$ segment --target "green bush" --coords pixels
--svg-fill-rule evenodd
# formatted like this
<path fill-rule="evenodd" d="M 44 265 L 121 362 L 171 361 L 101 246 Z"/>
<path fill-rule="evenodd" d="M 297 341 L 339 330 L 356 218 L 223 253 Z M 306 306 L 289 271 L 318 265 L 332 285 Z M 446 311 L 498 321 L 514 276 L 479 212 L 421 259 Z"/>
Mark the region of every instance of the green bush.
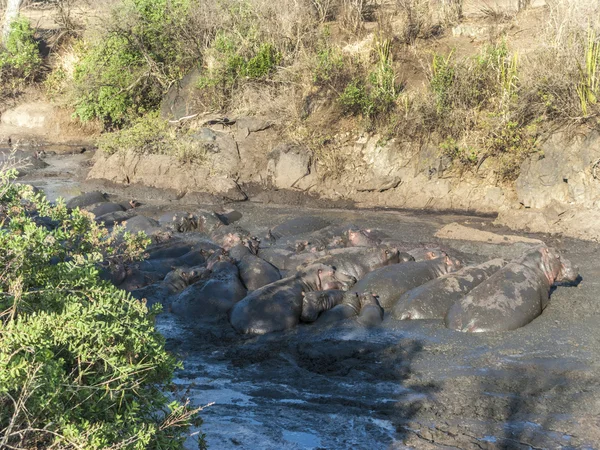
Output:
<path fill-rule="evenodd" d="M 183 39 L 181 30 L 189 25 L 189 0 L 125 0 L 113 10 L 113 17 L 104 32 L 92 43 L 80 46 L 81 57 L 74 74 L 75 94 L 75 115 L 83 121 L 99 119 L 109 128 L 127 125 L 132 119 L 157 108 L 164 94 L 173 82 L 181 78 L 193 65 L 200 53 L 191 52 Z"/>
<path fill-rule="evenodd" d="M 435 97 L 438 112 L 442 112 L 448 109 L 451 104 L 451 91 L 455 78 L 455 70 L 451 62 L 452 54 L 451 52 L 446 58 L 435 53 L 432 64 L 432 72 L 430 82 L 430 87 Z"/>
<path fill-rule="evenodd" d="M 31 187 L 12 183 L 16 171 L 2 171 L 0 175 L 0 336 L 0 448 L 77 448 L 172 449 L 181 448 L 190 424 L 199 425 L 198 413 L 184 404 L 170 400 L 167 392 L 177 362 L 164 350 L 164 340 L 154 327 L 153 320 L 157 308 L 148 313 L 145 304 L 100 278 L 100 268 L 123 264 L 141 257 L 148 240 L 143 234 L 132 235 L 117 229 L 111 233 L 95 222 L 92 215 L 78 209 L 69 212 L 63 201 L 51 206 L 40 194 L 34 195 Z"/>
<path fill-rule="evenodd" d="M 226 106 L 233 91 L 244 81 L 257 81 L 267 79 L 275 70 L 282 58 L 281 53 L 271 44 L 267 42 L 258 43 L 255 32 L 249 31 L 247 39 L 243 40 L 238 36 L 222 31 L 218 33 L 210 48 L 206 52 L 205 58 L 211 64 L 205 64 L 204 74 L 199 80 L 197 87 L 202 91 L 201 95 L 210 99 L 210 106 L 214 109 L 222 109 Z"/>
<path fill-rule="evenodd" d="M 108 154 L 129 151 L 140 154 L 162 154 L 173 155 L 183 162 L 192 162 L 201 163 L 206 159 L 206 150 L 205 145 L 196 141 L 184 132 L 179 131 L 175 128 L 170 126 L 167 121 L 160 118 L 158 112 L 152 112 L 133 121 L 130 127 L 118 131 L 102 134 L 96 142 L 99 149 Z"/>
<path fill-rule="evenodd" d="M 34 30 L 32 29 L 28 20 L 24 18 L 19 18 L 11 23 L 10 31 L 3 50 L 0 50 L 0 68 L 2 79 L 19 79 L 25 81 L 32 81 L 41 72 L 42 59 L 38 49 L 38 46 L 34 38 Z"/>
<path fill-rule="evenodd" d="M 354 115 L 361 114 L 370 121 L 380 115 L 391 111 L 395 106 L 401 87 L 396 84 L 396 75 L 392 64 L 390 48 L 390 41 L 385 41 L 376 45 L 378 61 L 375 67 L 369 74 L 364 81 L 360 79 L 356 79 L 350 82 L 339 96 L 338 100 L 342 108 L 344 113 Z"/>

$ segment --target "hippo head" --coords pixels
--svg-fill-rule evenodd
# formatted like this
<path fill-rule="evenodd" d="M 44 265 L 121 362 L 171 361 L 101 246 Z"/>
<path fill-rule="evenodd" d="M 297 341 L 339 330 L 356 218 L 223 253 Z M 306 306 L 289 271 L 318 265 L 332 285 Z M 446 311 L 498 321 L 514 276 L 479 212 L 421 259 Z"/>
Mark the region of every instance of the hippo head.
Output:
<path fill-rule="evenodd" d="M 438 258 L 442 264 L 442 272 L 445 274 L 454 272 L 458 270 L 462 267 L 462 263 L 457 259 L 451 257 L 444 252 L 442 252 L 442 257 Z"/>
<path fill-rule="evenodd" d="M 414 262 L 415 260 L 415 258 L 411 255 L 405 252 L 399 252 L 399 261 L 400 263 L 409 262 Z"/>
<path fill-rule="evenodd" d="M 258 252 L 260 244 L 260 239 L 256 237 L 249 237 L 251 238 L 244 239 L 243 244 L 245 247 L 249 249 L 252 254 L 256 255 Z"/>
<path fill-rule="evenodd" d="M 544 272 L 550 284 L 565 282 L 567 283 L 576 281 L 578 274 L 578 269 L 572 266 L 572 264 L 568 260 L 561 258 L 560 254 L 556 249 L 545 246 L 541 246 L 533 252 L 535 264 Z M 531 254 L 528 254 L 525 258 L 530 261 Z"/>
<path fill-rule="evenodd" d="M 341 272 L 336 271 L 334 267 L 329 266 L 322 264 L 312 264 L 306 268 L 303 275 L 304 281 L 316 291 L 329 290 L 347 290 L 354 285 L 358 281 L 354 277 Z"/>
<path fill-rule="evenodd" d="M 182 276 L 186 282 L 186 283 L 190 285 L 202 279 L 207 279 L 210 275 L 211 271 L 205 267 L 201 266 L 197 266 L 189 269 L 183 272 Z"/>
<path fill-rule="evenodd" d="M 384 247 L 379 249 L 379 253 L 382 263 L 385 267 L 387 265 L 396 264 L 400 262 L 400 251 L 396 248 L 392 248 Z"/>
<path fill-rule="evenodd" d="M 371 235 L 371 230 L 366 230 L 350 229 L 347 231 L 348 241 L 350 246 L 361 247 L 368 247 L 376 245 L 377 241 Z"/>

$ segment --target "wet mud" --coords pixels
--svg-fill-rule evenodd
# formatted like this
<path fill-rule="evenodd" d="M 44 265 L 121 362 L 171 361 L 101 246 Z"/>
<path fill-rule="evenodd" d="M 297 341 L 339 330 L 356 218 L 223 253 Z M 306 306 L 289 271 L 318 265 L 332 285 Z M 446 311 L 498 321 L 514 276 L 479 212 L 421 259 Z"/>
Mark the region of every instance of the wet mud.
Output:
<path fill-rule="evenodd" d="M 600 444 L 600 306 L 600 245 L 556 236 L 528 234 L 557 248 L 580 269 L 582 281 L 577 287 L 557 287 L 545 312 L 525 327 L 513 331 L 479 334 L 457 332 L 445 328 L 442 320 L 396 321 L 388 311 L 381 326 L 366 328 L 351 320 L 321 327 L 311 324 L 301 325 L 292 330 L 251 338 L 238 336 L 227 322 L 197 325 L 190 321 L 182 322 L 166 311 L 157 318 L 157 328 L 165 335 L 169 349 L 181 357 L 184 363 L 175 380 L 178 393 L 188 395 L 196 405 L 213 404 L 203 411 L 203 432 L 211 449 L 522 449 L 599 448 Z M 212 209 L 233 208 L 243 214 L 236 224 L 258 235 L 289 218 L 316 214 L 336 224 L 350 222 L 363 227 L 380 229 L 393 238 L 414 244 L 434 243 L 469 264 L 483 262 L 496 257 L 513 258 L 522 252 L 524 244 L 503 245 L 438 238 L 434 236 L 441 227 L 453 222 L 487 231 L 507 232 L 491 224 L 493 219 L 462 214 L 438 214 L 382 210 L 354 210 L 319 204 L 320 209 L 249 202 L 224 205 L 216 199 Z M 99 187 L 84 182 L 91 155 L 85 153 L 54 155 L 45 159 L 49 166 L 25 175 L 20 179 L 46 190 L 51 200 L 59 196 L 67 198 Z M 113 199 L 139 200 L 139 213 L 156 218 L 168 210 L 181 210 L 185 196 L 138 187 L 103 186 Z M 185 445 L 194 449 L 193 436 Z"/>

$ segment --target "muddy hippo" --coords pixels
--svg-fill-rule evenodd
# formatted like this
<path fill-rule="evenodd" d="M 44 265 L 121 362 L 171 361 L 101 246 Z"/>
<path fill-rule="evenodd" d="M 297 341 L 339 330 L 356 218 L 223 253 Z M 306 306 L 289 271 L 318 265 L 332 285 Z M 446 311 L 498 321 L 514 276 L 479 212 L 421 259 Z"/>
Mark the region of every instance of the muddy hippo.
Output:
<path fill-rule="evenodd" d="M 140 215 L 132 217 L 124 222 L 125 229 L 131 233 L 144 232 L 149 236 L 158 231 L 160 231 L 160 225 L 157 220 L 143 216 Z"/>
<path fill-rule="evenodd" d="M 104 215 L 116 212 L 122 212 L 126 209 L 121 205 L 117 203 L 108 202 L 104 202 L 86 207 L 87 209 L 97 217 L 100 217 Z"/>
<path fill-rule="evenodd" d="M 456 272 L 441 276 L 407 292 L 401 297 L 394 307 L 392 313 L 394 317 L 400 320 L 419 319 L 443 319 L 452 305 L 477 286 L 503 267 L 507 263 L 502 259 L 495 259 L 476 266 L 466 267 Z"/>
<path fill-rule="evenodd" d="M 390 308 L 395 304 L 404 293 L 429 281 L 438 277 L 457 270 L 460 268 L 460 263 L 446 255 L 437 259 L 419 262 L 409 262 L 402 264 L 394 264 L 381 268 L 369 273 L 354 286 L 353 291 L 360 293 L 372 293 L 378 296 L 380 304 L 385 309 Z"/>
<path fill-rule="evenodd" d="M 186 212 L 168 212 L 159 217 L 158 221 L 160 225 L 168 229 L 178 232 L 186 232 L 199 230 L 199 219 L 194 214 Z"/>
<path fill-rule="evenodd" d="M 253 291 L 273 282 L 280 280 L 281 276 L 277 268 L 254 254 L 251 250 L 252 246 L 247 243 L 237 245 L 230 250 L 229 255 L 235 260 L 238 267 L 241 280 L 249 291 Z"/>
<path fill-rule="evenodd" d="M 321 290 L 336 289 L 347 289 L 356 282 L 354 278 L 337 272 L 332 267 L 320 264 L 316 264 L 307 267 L 293 276 L 274 282 L 251 293 L 232 308 L 229 315 L 230 323 L 237 332 L 243 334 L 261 334 L 288 329 L 296 326 L 299 322 L 302 310 L 303 293 Z"/>
<path fill-rule="evenodd" d="M 343 296 L 339 297 L 338 303 L 330 309 L 322 312 L 318 317 L 316 324 L 320 325 L 329 324 L 348 319 L 357 317 L 361 310 L 361 302 L 359 294 L 355 292 L 345 292 Z"/>
<path fill-rule="evenodd" d="M 335 248 L 344 247 L 343 242 L 344 233 L 349 229 L 356 228 L 353 224 L 344 224 L 340 225 L 330 225 L 316 231 L 310 232 L 305 231 L 301 234 L 277 239 L 277 245 L 288 245 L 295 247 L 297 243 L 301 243 L 306 249 L 323 250 L 327 248 Z"/>
<path fill-rule="evenodd" d="M 186 288 L 170 303 L 170 310 L 175 314 L 191 321 L 217 318 L 224 315 L 233 305 L 246 296 L 247 292 L 239 277 L 238 269 L 232 260 L 223 257 L 220 261 L 213 265 L 212 272 L 208 280 L 200 280 Z"/>
<path fill-rule="evenodd" d="M 99 191 L 91 191 L 72 198 L 66 204 L 67 209 L 83 208 L 92 205 L 100 203 L 107 202 L 107 195 Z"/>
<path fill-rule="evenodd" d="M 181 268 L 177 268 L 167 274 L 162 283 L 167 289 L 169 293 L 174 294 L 182 291 L 192 284 L 193 284 L 200 280 L 208 279 L 212 271 L 202 266 L 198 266 L 187 269 Z"/>
<path fill-rule="evenodd" d="M 302 292 L 303 299 L 300 320 L 308 323 L 316 321 L 320 314 L 331 309 L 344 302 L 345 296 L 349 294 L 356 298 L 355 293 L 347 293 L 346 291 L 338 290 L 327 290 L 323 291 Z"/>
<path fill-rule="evenodd" d="M 134 267 L 128 267 L 125 271 L 125 277 L 118 285 L 118 287 L 127 291 L 131 291 L 142 288 L 162 280 L 165 275 L 159 272 L 148 270 L 141 270 Z"/>
<path fill-rule="evenodd" d="M 331 250 L 327 255 L 314 260 L 314 263 L 318 263 L 333 266 L 338 271 L 354 277 L 358 280 L 362 278 L 368 273 L 376 269 L 392 264 L 396 264 L 400 262 L 400 252 L 394 248 L 381 247 L 381 248 L 356 249 L 352 248 Z"/>
<path fill-rule="evenodd" d="M 250 234 L 249 232 L 234 224 L 234 225 L 223 226 L 218 228 L 210 233 L 210 238 L 226 250 L 229 250 L 240 243 L 245 239 L 249 238 Z"/>
<path fill-rule="evenodd" d="M 378 325 L 383 321 L 384 311 L 380 304 L 377 296 L 370 293 L 366 293 L 358 295 L 361 307 L 357 321 L 362 325 L 368 327 L 372 327 Z"/>
<path fill-rule="evenodd" d="M 527 324 L 540 315 L 549 302 L 549 296 L 552 285 L 558 282 L 574 282 L 578 276 L 577 270 L 554 249 L 542 246 L 505 266 L 458 301 L 449 310 L 445 319 L 446 326 L 455 330 L 469 332 L 482 332 L 514 330 Z"/>
<path fill-rule="evenodd" d="M 377 230 L 363 229 L 354 228 L 349 230 L 345 233 L 346 241 L 348 246 L 361 247 L 374 247 L 382 244 L 385 239 L 389 239 L 389 236 Z"/>

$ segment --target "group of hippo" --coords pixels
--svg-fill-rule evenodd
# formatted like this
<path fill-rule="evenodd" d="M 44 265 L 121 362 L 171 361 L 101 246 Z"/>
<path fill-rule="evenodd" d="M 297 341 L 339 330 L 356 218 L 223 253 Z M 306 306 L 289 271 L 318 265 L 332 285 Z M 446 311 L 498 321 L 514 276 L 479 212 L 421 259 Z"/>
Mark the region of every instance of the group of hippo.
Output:
<path fill-rule="evenodd" d="M 334 225 L 319 217 L 298 217 L 280 224 L 259 237 L 253 236 L 235 224 L 242 215 L 234 211 L 223 215 L 207 211 L 166 213 L 157 220 L 101 205 L 92 205 L 91 210 L 111 211 L 96 218 L 110 225 L 122 222 L 130 231 L 144 231 L 155 239 L 147 251 L 147 259 L 112 275 L 113 283 L 152 303 L 161 302 L 168 311 L 194 322 L 225 318 L 238 333 L 255 335 L 290 329 L 301 323 L 329 324 L 350 318 L 365 326 L 375 326 L 383 320 L 385 314 L 399 320 L 442 319 L 447 327 L 458 331 L 479 332 L 511 330 L 524 326 L 539 315 L 547 305 L 553 284 L 574 282 L 578 276 L 577 270 L 555 250 L 544 245 L 532 247 L 516 260 L 493 259 L 482 264 L 464 267 L 461 262 L 440 249 L 421 246 L 414 248 L 394 241 L 380 231 L 360 229 L 351 224 Z"/>

